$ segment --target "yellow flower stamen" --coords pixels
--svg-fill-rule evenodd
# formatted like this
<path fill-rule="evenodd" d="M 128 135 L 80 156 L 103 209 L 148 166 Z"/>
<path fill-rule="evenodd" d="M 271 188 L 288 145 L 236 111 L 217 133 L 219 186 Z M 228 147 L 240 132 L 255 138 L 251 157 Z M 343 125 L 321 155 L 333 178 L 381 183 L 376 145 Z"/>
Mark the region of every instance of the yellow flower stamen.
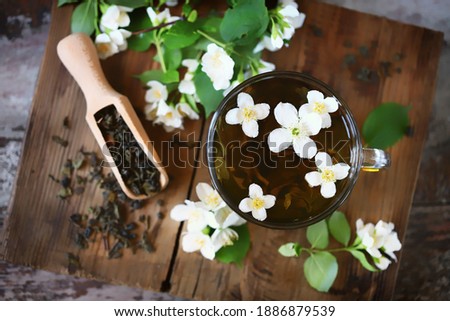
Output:
<path fill-rule="evenodd" d="M 313 110 L 317 113 L 322 114 L 326 112 L 326 107 L 324 103 L 322 102 L 315 102 L 314 104 L 314 108 Z"/>
<path fill-rule="evenodd" d="M 160 90 L 154 90 L 154 97 L 159 100 L 162 98 L 162 94 Z"/>
<path fill-rule="evenodd" d="M 335 175 L 332 169 L 324 169 L 323 171 L 322 169 L 321 176 L 322 180 L 324 183 L 335 182 L 336 180 Z"/>
<path fill-rule="evenodd" d="M 244 107 L 243 110 L 243 116 L 245 121 L 255 120 L 256 118 L 256 114 L 255 110 L 251 107 Z"/>
<path fill-rule="evenodd" d="M 106 43 L 101 43 L 97 45 L 97 48 L 99 52 L 103 54 L 103 53 L 107 53 L 109 50 L 109 45 Z"/>
<path fill-rule="evenodd" d="M 219 196 L 215 193 L 214 193 L 207 195 L 205 202 L 207 206 L 213 207 L 217 206 L 219 204 L 220 200 Z"/>
<path fill-rule="evenodd" d="M 257 210 L 258 210 L 262 208 L 263 208 L 264 204 L 264 200 L 258 197 L 257 197 L 253 199 L 252 200 L 252 207 Z"/>

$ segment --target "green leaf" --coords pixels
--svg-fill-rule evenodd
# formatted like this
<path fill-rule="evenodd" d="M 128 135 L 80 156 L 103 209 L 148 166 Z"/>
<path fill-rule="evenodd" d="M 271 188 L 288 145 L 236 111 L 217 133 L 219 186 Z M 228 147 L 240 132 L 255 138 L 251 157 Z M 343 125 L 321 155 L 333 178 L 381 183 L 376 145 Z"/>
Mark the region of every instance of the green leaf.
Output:
<path fill-rule="evenodd" d="M 156 32 L 152 31 L 151 32 L 141 33 L 137 35 L 132 35 L 128 40 L 128 48 L 132 50 L 140 52 L 148 50 L 153 42 L 155 38 L 155 33 Z"/>
<path fill-rule="evenodd" d="M 318 252 L 316 253 L 311 253 L 310 257 L 305 261 L 304 266 L 304 273 L 307 280 L 311 287 L 321 292 L 326 292 L 330 289 L 336 278 L 338 270 L 338 264 L 336 259 L 333 255 L 328 252 Z"/>
<path fill-rule="evenodd" d="M 350 252 L 353 256 L 354 257 L 359 260 L 359 261 L 365 269 L 366 269 L 372 272 L 376 272 L 379 270 L 369 263 L 364 253 L 364 252 L 357 250 L 351 250 Z"/>
<path fill-rule="evenodd" d="M 167 69 L 170 69 L 175 70 L 180 66 L 182 58 L 182 54 L 180 49 L 175 49 L 167 50 L 167 48 L 164 48 L 163 56 Z"/>
<path fill-rule="evenodd" d="M 192 10 L 187 18 L 187 21 L 192 23 L 196 21 L 198 17 L 198 13 L 197 10 Z"/>
<path fill-rule="evenodd" d="M 329 242 L 329 237 L 328 228 L 325 220 L 321 221 L 308 227 L 306 231 L 306 234 L 307 238 L 311 245 L 311 248 L 314 248 L 323 249 L 327 247 Z"/>
<path fill-rule="evenodd" d="M 208 117 L 211 113 L 215 111 L 224 97 L 223 96 L 223 90 L 217 91 L 215 90 L 211 81 L 209 77 L 199 68 L 198 68 L 194 76 L 194 82 L 197 94 L 199 98 L 201 103 L 204 107 L 205 111 L 205 116 Z"/>
<path fill-rule="evenodd" d="M 344 213 L 339 211 L 335 211 L 328 220 L 328 224 L 329 230 L 332 236 L 339 242 L 345 246 L 347 246 L 350 240 L 351 235 L 351 231 L 350 226 L 348 222 Z"/>
<path fill-rule="evenodd" d="M 161 82 L 162 82 L 162 78 L 164 73 L 162 70 L 148 70 L 141 74 L 134 77 L 138 78 L 143 84 L 145 84 L 149 81 L 154 80 Z"/>
<path fill-rule="evenodd" d="M 234 245 L 223 247 L 217 252 L 216 251 L 215 259 L 223 263 L 235 263 L 241 265 L 250 247 L 250 236 L 247 224 L 242 225 L 230 227 L 238 233 L 239 239 L 232 244 Z"/>
<path fill-rule="evenodd" d="M 97 1 L 88 0 L 87 2 L 83 2 L 78 5 L 75 9 L 72 14 L 71 21 L 71 30 L 73 33 L 80 32 L 87 33 L 85 34 L 90 35 L 95 31 L 96 16 L 95 18 L 97 7 Z"/>
<path fill-rule="evenodd" d="M 269 23 L 269 18 L 267 9 L 264 0 L 242 0 L 237 2 L 235 6 L 226 11 L 220 26 L 220 32 L 223 39 L 227 42 L 235 42 L 241 44 L 246 43 L 260 37 L 266 30 Z"/>
<path fill-rule="evenodd" d="M 184 48 L 189 46 L 195 43 L 195 41 L 199 38 L 199 34 L 196 33 L 196 25 L 187 21 L 181 20 L 173 25 L 165 34 L 163 39 L 164 43 L 167 47 L 172 49 L 179 48 Z"/>
<path fill-rule="evenodd" d="M 411 107 L 406 107 L 397 103 L 383 103 L 372 111 L 368 116 L 365 121 L 362 128 L 362 134 L 366 143 L 370 147 L 384 149 L 388 148 L 392 146 L 405 135 L 409 126 L 409 121 L 408 112 Z"/>
<path fill-rule="evenodd" d="M 300 244 L 291 242 L 292 243 L 287 243 L 281 246 L 278 250 L 278 252 L 282 255 L 286 257 L 300 256 L 302 249 L 301 245 Z"/>
<path fill-rule="evenodd" d="M 174 70 L 169 70 L 165 73 L 161 70 L 148 70 L 141 74 L 134 77 L 138 78 L 143 84 L 147 84 L 148 81 L 155 80 L 160 82 L 166 84 L 174 83 L 179 81 L 179 75 L 178 71 Z"/>
<path fill-rule="evenodd" d="M 149 6 L 151 1 L 147 0 L 132 0 L 134 1 L 126 0 L 108 0 L 107 2 L 111 4 L 116 5 L 123 6 L 131 8 L 136 8 Z"/>
<path fill-rule="evenodd" d="M 80 1 L 78 0 L 58 0 L 58 7 L 60 7 L 67 4 L 77 3 Z"/>
<path fill-rule="evenodd" d="M 161 81 L 161 82 L 165 84 L 169 84 L 179 82 L 179 74 L 177 70 L 167 70 L 163 75 Z"/>

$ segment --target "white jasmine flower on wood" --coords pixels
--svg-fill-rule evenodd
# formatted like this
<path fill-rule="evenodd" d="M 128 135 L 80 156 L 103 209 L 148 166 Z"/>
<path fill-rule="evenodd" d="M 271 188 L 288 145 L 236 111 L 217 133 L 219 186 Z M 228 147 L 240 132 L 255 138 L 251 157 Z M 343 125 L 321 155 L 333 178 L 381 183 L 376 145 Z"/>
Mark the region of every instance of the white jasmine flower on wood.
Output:
<path fill-rule="evenodd" d="M 181 102 L 176 105 L 177 112 L 178 111 L 182 116 L 186 116 L 191 119 L 195 120 L 199 119 L 199 115 L 190 107 L 190 105 L 184 102 Z"/>
<path fill-rule="evenodd" d="M 225 206 L 218 210 L 215 214 L 208 216 L 209 220 L 208 225 L 216 230 L 214 232 L 211 236 L 211 239 L 213 243 L 215 250 L 218 251 L 221 247 L 225 246 L 229 246 L 233 244 L 239 237 L 238 233 L 230 227 L 233 226 L 239 226 L 247 222 L 234 212 L 227 206 Z"/>
<path fill-rule="evenodd" d="M 214 246 L 211 239 L 208 235 L 204 234 L 201 232 L 189 232 L 184 235 L 182 241 L 182 247 L 184 251 L 189 253 L 192 252 L 200 251 L 203 256 L 208 259 L 213 260 L 215 256 L 215 251 Z"/>
<path fill-rule="evenodd" d="M 242 128 L 246 136 L 253 138 L 258 136 L 259 132 L 259 127 L 257 121 L 265 119 L 269 115 L 270 111 L 270 107 L 268 104 L 264 103 L 255 104 L 253 98 L 249 94 L 245 93 L 239 93 L 237 99 L 237 103 L 238 107 L 232 109 L 227 112 L 225 119 L 227 124 L 234 125 L 242 125 Z"/>
<path fill-rule="evenodd" d="M 261 187 L 257 184 L 251 184 L 249 187 L 249 197 L 245 198 L 240 202 L 239 207 L 240 210 L 245 213 L 251 212 L 254 218 L 261 221 L 267 218 L 267 210 L 274 206 L 276 199 L 276 197 L 272 195 L 263 195 L 263 191 Z"/>
<path fill-rule="evenodd" d="M 170 213 L 170 217 L 174 220 L 179 222 L 183 221 L 187 221 L 187 230 L 190 232 L 202 231 L 208 224 L 208 218 L 209 212 L 206 210 L 196 205 L 195 203 L 185 199 L 185 204 L 181 204 L 177 205 L 172 209 Z"/>
<path fill-rule="evenodd" d="M 224 49 L 220 47 L 215 44 L 209 44 L 207 48 L 207 52 L 202 56 L 201 61 L 202 67 L 202 71 L 206 73 L 211 80 L 213 84 L 214 90 L 220 90 L 228 88 L 230 85 L 230 81 L 233 76 L 234 61 L 232 59 L 225 51 Z"/>
<path fill-rule="evenodd" d="M 298 111 L 291 103 L 279 103 L 274 110 L 276 120 L 282 127 L 274 130 L 269 134 L 268 141 L 269 149 L 273 152 L 278 153 L 293 145 L 294 151 L 299 157 L 311 159 L 317 152 L 316 143 L 309 137 L 319 133 L 322 123 L 321 117 L 313 113 L 306 113 L 301 110 Z"/>
<path fill-rule="evenodd" d="M 347 177 L 350 169 L 350 166 L 344 163 L 340 163 L 333 165 L 331 157 L 327 153 L 323 152 L 319 152 L 315 157 L 315 161 L 318 171 L 309 172 L 305 175 L 305 179 L 311 187 L 321 186 L 320 193 L 325 198 L 329 198 L 333 197 L 336 193 L 336 188 L 335 183 L 337 180 L 341 180 Z"/>
<path fill-rule="evenodd" d="M 309 113 L 315 113 L 321 116 L 322 120 L 322 128 L 329 128 L 331 125 L 331 118 L 329 114 L 330 113 L 337 111 L 338 107 L 338 101 L 333 97 L 329 97 L 325 98 L 323 94 L 316 90 L 312 90 L 308 92 L 307 97 L 308 103 L 301 105 L 300 109 L 305 111 Z"/>
<path fill-rule="evenodd" d="M 96 48 L 100 59 L 105 59 L 119 52 L 119 48 L 118 47 L 106 33 L 102 33 L 98 35 L 97 34 L 95 41 Z"/>
<path fill-rule="evenodd" d="M 203 183 L 197 183 L 196 190 L 197 196 L 198 196 L 201 202 L 201 206 L 208 210 L 213 211 L 217 210 L 225 206 L 225 204 L 220 196 L 217 191 L 212 188 L 209 184 L 201 182 Z"/>
<path fill-rule="evenodd" d="M 133 9 L 121 6 L 111 5 L 102 16 L 100 20 L 100 27 L 102 31 L 109 30 L 113 31 L 118 29 L 120 27 L 127 27 L 130 23 L 130 19 L 127 13 L 132 11 Z"/>
<path fill-rule="evenodd" d="M 156 103 L 162 100 L 167 100 L 168 96 L 168 94 L 167 87 L 158 81 L 154 80 L 147 82 L 147 86 L 150 88 L 146 91 L 145 99 L 147 102 L 152 103 Z"/>
<path fill-rule="evenodd" d="M 402 246 L 394 229 L 394 223 L 387 223 L 381 220 L 375 225 L 371 223 L 365 224 L 360 218 L 356 222 L 357 235 L 361 242 L 363 249 L 367 251 L 373 258 L 375 264 L 379 269 L 384 270 L 388 267 L 392 260 L 397 260 L 394 251 L 400 250 Z"/>
<path fill-rule="evenodd" d="M 181 80 L 179 84 L 178 89 L 181 93 L 189 94 L 190 95 L 194 95 L 196 94 L 196 90 L 195 85 L 193 80 L 194 74 L 198 67 L 199 63 L 197 60 L 193 59 L 185 59 L 181 62 L 183 66 L 187 67 L 187 71 L 184 76 L 183 80 Z"/>

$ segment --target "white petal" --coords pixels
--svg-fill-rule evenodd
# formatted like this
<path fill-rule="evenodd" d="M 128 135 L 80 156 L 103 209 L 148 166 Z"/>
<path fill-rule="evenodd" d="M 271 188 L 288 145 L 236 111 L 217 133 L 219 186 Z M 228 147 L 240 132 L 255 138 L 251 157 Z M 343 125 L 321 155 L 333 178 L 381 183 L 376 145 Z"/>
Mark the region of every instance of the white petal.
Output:
<path fill-rule="evenodd" d="M 333 97 L 327 97 L 324 101 L 326 107 L 328 112 L 331 113 L 337 111 L 338 107 L 338 103 L 336 99 Z"/>
<path fill-rule="evenodd" d="M 324 98 L 324 94 L 319 91 L 315 90 L 312 90 L 307 93 L 307 99 L 309 103 L 319 102 L 323 102 Z"/>
<path fill-rule="evenodd" d="M 271 42 L 271 47 L 275 49 L 279 49 L 282 48 L 283 44 L 284 44 L 283 39 L 278 33 L 276 34 L 272 34 L 270 38 Z"/>
<path fill-rule="evenodd" d="M 267 217 L 267 213 L 265 208 L 263 208 L 256 210 L 252 210 L 252 216 L 256 219 L 260 221 L 262 221 L 266 219 Z"/>
<path fill-rule="evenodd" d="M 251 120 L 249 121 L 244 121 L 242 124 L 242 128 L 246 136 L 253 138 L 257 137 L 259 133 L 259 129 L 258 124 L 256 120 Z"/>
<path fill-rule="evenodd" d="M 264 208 L 267 209 L 268 209 L 274 206 L 275 205 L 276 197 L 272 195 L 265 195 L 264 197 L 263 195 L 264 204 Z"/>
<path fill-rule="evenodd" d="M 299 11 L 294 6 L 288 5 L 279 10 L 279 12 L 280 14 L 285 17 L 296 17 L 299 15 Z"/>
<path fill-rule="evenodd" d="M 268 104 L 264 103 L 262 103 L 254 105 L 254 108 L 256 113 L 256 117 L 258 120 L 262 120 L 266 118 L 269 115 L 270 111 L 270 107 Z"/>
<path fill-rule="evenodd" d="M 292 104 L 288 103 L 282 103 L 280 102 L 275 108 L 274 112 L 276 120 L 282 126 L 286 128 L 290 127 L 297 124 L 298 122 L 297 110 Z"/>
<path fill-rule="evenodd" d="M 339 180 L 343 179 L 347 177 L 350 169 L 350 166 L 344 163 L 340 163 L 333 165 L 333 171 L 336 179 Z"/>
<path fill-rule="evenodd" d="M 205 203 L 206 203 L 208 196 L 214 193 L 214 189 L 208 184 L 203 182 L 199 183 L 198 183 L 196 187 L 196 191 L 197 195 L 202 202 Z"/>
<path fill-rule="evenodd" d="M 181 64 L 189 69 L 187 71 L 191 73 L 196 71 L 198 67 L 199 63 L 196 59 L 184 59 Z"/>
<path fill-rule="evenodd" d="M 177 205 L 171 210 L 170 215 L 171 219 L 175 220 L 180 222 L 188 219 L 189 217 L 189 208 L 187 205 L 181 204 L 179 205 Z"/>
<path fill-rule="evenodd" d="M 200 250 L 203 241 L 207 236 L 200 232 L 196 232 L 194 233 L 187 233 L 183 236 L 182 243 L 182 247 L 184 251 L 190 253 L 190 252 L 194 252 Z"/>
<path fill-rule="evenodd" d="M 331 122 L 331 117 L 326 111 L 325 113 L 320 115 L 322 120 L 322 123 L 321 128 L 327 128 L 331 127 L 332 121 Z"/>
<path fill-rule="evenodd" d="M 311 187 L 315 187 L 321 184 L 322 182 L 321 175 L 319 172 L 315 171 L 311 172 L 310 172 L 305 175 L 305 179 L 307 182 Z"/>
<path fill-rule="evenodd" d="M 181 94 L 182 93 L 188 94 L 192 95 L 196 93 L 196 90 L 194 82 L 192 80 L 188 80 L 184 79 L 180 81 L 178 88 Z"/>
<path fill-rule="evenodd" d="M 302 27 L 304 23 L 306 16 L 304 13 L 299 13 L 299 15 L 295 17 L 290 18 L 291 24 L 295 29 Z"/>
<path fill-rule="evenodd" d="M 147 10 L 146 10 L 149 17 L 151 21 L 153 26 L 156 26 L 157 24 L 157 20 L 156 22 L 157 15 L 155 11 L 154 11 L 152 7 L 148 7 Z"/>
<path fill-rule="evenodd" d="M 232 125 L 241 124 L 243 121 L 244 120 L 241 109 L 239 108 L 233 108 L 227 112 L 225 119 L 226 123 Z"/>
<path fill-rule="evenodd" d="M 125 40 L 123 35 L 119 30 L 115 30 L 111 32 L 110 31 L 109 35 L 111 39 L 115 44 L 119 46 L 124 44 Z"/>
<path fill-rule="evenodd" d="M 176 109 L 181 112 L 185 115 L 194 120 L 199 119 L 199 115 L 191 108 L 189 104 L 185 103 L 179 103 L 176 105 Z"/>
<path fill-rule="evenodd" d="M 237 100 L 237 104 L 239 108 L 252 107 L 254 106 L 254 101 L 252 97 L 249 94 L 242 92 L 238 94 Z"/>
<path fill-rule="evenodd" d="M 227 217 L 223 223 L 222 226 L 222 228 L 226 228 L 232 226 L 238 226 L 242 225 L 246 223 L 246 220 L 244 219 L 234 212 L 231 212 Z"/>
<path fill-rule="evenodd" d="M 390 264 L 391 262 L 390 260 L 384 257 L 380 257 L 378 260 L 374 260 L 375 265 L 381 270 L 386 270 Z"/>
<path fill-rule="evenodd" d="M 206 211 L 208 212 L 205 214 L 207 225 L 214 229 L 217 229 L 221 227 L 223 218 L 218 213 L 214 213 L 210 211 Z"/>
<path fill-rule="evenodd" d="M 203 246 L 200 251 L 201 253 L 206 259 L 213 260 L 215 256 L 215 249 L 213 244 L 211 243 L 213 242 L 209 242 Z"/>
<path fill-rule="evenodd" d="M 307 129 L 309 137 L 310 136 L 317 135 L 322 127 L 322 120 L 321 116 L 316 113 L 310 113 L 301 118 L 300 122 L 301 126 Z"/>
<path fill-rule="evenodd" d="M 314 157 L 316 155 L 317 151 L 317 147 L 315 142 L 311 139 L 309 137 L 303 136 L 304 137 L 300 137 L 293 140 L 293 147 L 295 152 L 299 157 L 304 158 L 310 159 Z"/>
<path fill-rule="evenodd" d="M 308 114 L 313 112 L 313 106 L 311 104 L 307 103 L 305 103 L 299 108 L 298 115 L 301 118 L 305 117 Z"/>
<path fill-rule="evenodd" d="M 398 236 L 396 232 L 393 232 L 387 236 L 384 240 L 383 249 L 387 252 L 399 251 L 400 250 L 402 246 L 398 238 Z"/>
<path fill-rule="evenodd" d="M 277 128 L 270 133 L 268 139 L 268 146 L 271 151 L 275 153 L 278 153 L 284 150 L 292 145 L 292 136 L 289 130 L 284 128 Z"/>
<path fill-rule="evenodd" d="M 324 152 L 319 152 L 315 157 L 315 162 L 316 166 L 320 169 L 326 167 L 332 166 L 332 161 L 331 156 Z"/>
<path fill-rule="evenodd" d="M 362 219 L 357 219 L 356 224 L 357 233 L 359 233 L 364 228 L 364 221 L 363 223 Z M 357 235 L 360 236 L 359 234 Z"/>
<path fill-rule="evenodd" d="M 191 218 L 188 219 L 187 224 L 187 231 L 190 232 L 199 232 L 203 230 L 203 229 L 207 227 L 207 224 L 206 217 L 202 215 L 203 216 L 199 217 L 195 216 L 195 219 L 191 217 Z"/>
<path fill-rule="evenodd" d="M 261 187 L 257 184 L 254 183 L 249 186 L 249 194 L 250 198 L 254 199 L 255 198 L 262 198 L 263 196 L 263 191 Z"/>
<path fill-rule="evenodd" d="M 251 207 L 252 202 L 251 198 L 245 198 L 240 202 L 239 207 L 239 208 L 243 213 L 247 213 L 251 211 L 252 211 L 252 205 Z"/>
<path fill-rule="evenodd" d="M 229 246 L 233 244 L 235 240 L 236 240 L 240 237 L 239 236 L 237 232 L 230 228 L 227 228 L 223 229 L 216 229 L 211 237 L 212 242 L 216 251 L 220 249 L 221 247 L 225 246 Z"/>
<path fill-rule="evenodd" d="M 336 193 L 336 187 L 334 182 L 330 182 L 326 183 L 323 183 L 320 190 L 321 194 L 324 198 L 329 198 L 333 197 Z"/>

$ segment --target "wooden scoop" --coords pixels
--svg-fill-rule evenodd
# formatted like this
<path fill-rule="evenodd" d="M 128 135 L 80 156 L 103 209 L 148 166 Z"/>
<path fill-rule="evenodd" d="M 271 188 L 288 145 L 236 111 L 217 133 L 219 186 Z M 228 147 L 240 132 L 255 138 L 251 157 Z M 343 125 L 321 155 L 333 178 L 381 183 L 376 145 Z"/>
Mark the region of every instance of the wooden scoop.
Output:
<path fill-rule="evenodd" d="M 86 120 L 100 147 L 107 160 L 113 161 L 110 151 L 95 118 L 95 114 L 104 108 L 113 105 L 116 109 L 129 128 L 132 134 L 148 158 L 154 165 L 160 174 L 160 184 L 161 190 L 167 186 L 168 182 L 168 176 L 148 136 L 136 114 L 128 98 L 120 94 L 113 89 L 108 82 L 105 77 L 100 64 L 96 49 L 91 39 L 86 35 L 82 33 L 76 33 L 66 37 L 60 41 L 57 47 L 57 53 L 63 63 L 83 91 L 87 105 Z M 112 170 L 120 185 L 125 194 L 130 198 L 135 199 L 144 199 L 153 195 L 136 195 L 127 187 L 121 175 L 117 166 L 111 166 Z"/>

